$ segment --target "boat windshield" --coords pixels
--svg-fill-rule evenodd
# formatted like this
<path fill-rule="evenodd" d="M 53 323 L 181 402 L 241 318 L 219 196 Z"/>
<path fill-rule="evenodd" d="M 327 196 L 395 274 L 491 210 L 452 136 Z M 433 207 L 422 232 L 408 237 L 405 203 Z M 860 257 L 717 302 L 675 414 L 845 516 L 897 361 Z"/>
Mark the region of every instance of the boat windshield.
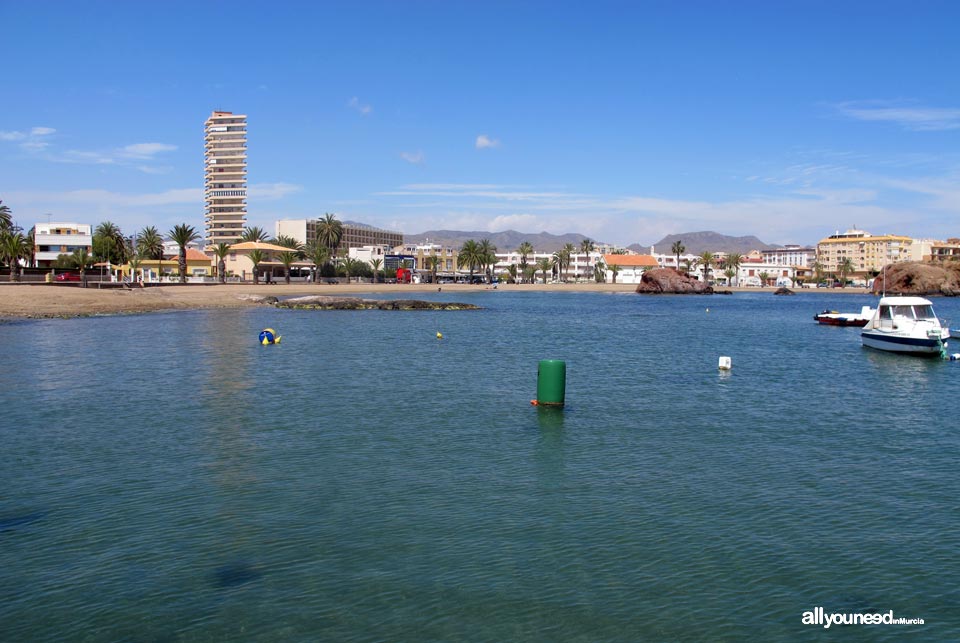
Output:
<path fill-rule="evenodd" d="M 937 318 L 933 310 L 932 305 L 917 305 L 913 306 L 915 318 L 919 320 L 926 320 L 935 321 Z"/>

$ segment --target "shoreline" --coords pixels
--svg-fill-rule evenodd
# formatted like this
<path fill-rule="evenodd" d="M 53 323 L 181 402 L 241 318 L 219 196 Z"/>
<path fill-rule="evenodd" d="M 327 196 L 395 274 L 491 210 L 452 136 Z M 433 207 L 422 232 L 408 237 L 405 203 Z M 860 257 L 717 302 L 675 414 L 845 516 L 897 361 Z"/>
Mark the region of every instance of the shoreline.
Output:
<path fill-rule="evenodd" d="M 193 284 L 152 286 L 130 289 L 113 287 L 101 289 L 94 286 L 86 288 L 72 285 L 0 283 L 0 320 L 49 319 L 106 315 L 137 314 L 162 311 L 252 307 L 261 305 L 254 297 L 289 297 L 305 295 L 339 295 L 437 293 L 460 293 L 489 291 L 504 292 L 570 292 L 633 293 L 637 284 L 603 284 L 591 283 L 549 284 L 498 284 L 496 290 L 488 285 L 448 284 L 314 284 L 301 282 L 288 284 Z M 871 294 L 862 288 L 829 289 L 793 289 L 796 294 L 820 293 Z M 736 293 L 751 292 L 772 294 L 777 288 L 721 288 Z"/>

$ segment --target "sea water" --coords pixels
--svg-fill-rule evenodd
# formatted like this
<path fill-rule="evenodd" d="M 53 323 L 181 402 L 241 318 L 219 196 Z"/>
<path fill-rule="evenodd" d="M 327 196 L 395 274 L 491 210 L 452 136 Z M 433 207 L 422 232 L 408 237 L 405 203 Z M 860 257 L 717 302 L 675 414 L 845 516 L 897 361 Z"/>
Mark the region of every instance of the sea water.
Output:
<path fill-rule="evenodd" d="M 479 303 L 483 311 L 290 311 L 265 308 L 20 322 L 0 325 L 0 445 L 0 641 L 512 641 L 817 640 L 824 629 L 801 623 L 804 611 L 893 613 L 925 625 L 843 627 L 847 640 L 960 639 L 959 433 L 955 416 L 960 363 L 864 350 L 857 329 L 818 326 L 811 316 L 824 309 L 857 311 L 875 297 L 835 294 L 644 297 L 627 294 L 478 292 L 429 294 L 428 298 Z M 539 359 L 567 362 L 566 408 L 533 408 Z M 960 322 L 960 300 L 936 299 L 939 315 Z M 282 334 L 282 344 L 261 347 L 256 336 L 266 326 Z M 719 356 L 731 357 L 731 371 L 717 370 Z"/>

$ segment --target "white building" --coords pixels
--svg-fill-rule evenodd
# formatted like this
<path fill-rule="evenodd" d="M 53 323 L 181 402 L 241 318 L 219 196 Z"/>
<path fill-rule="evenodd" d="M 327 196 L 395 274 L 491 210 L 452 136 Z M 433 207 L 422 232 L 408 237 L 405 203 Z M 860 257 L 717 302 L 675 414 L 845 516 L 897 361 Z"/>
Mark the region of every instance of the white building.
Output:
<path fill-rule="evenodd" d="M 761 255 L 764 261 L 770 264 L 806 267 L 812 266 L 816 260 L 816 248 L 812 247 L 802 247 L 798 245 L 788 245 L 781 248 L 762 250 Z"/>
<path fill-rule="evenodd" d="M 205 123 L 205 242 L 207 246 L 215 246 L 221 242 L 232 244 L 240 241 L 246 222 L 246 191 L 247 171 L 246 116 L 224 111 L 214 111 Z"/>
<path fill-rule="evenodd" d="M 76 249 L 85 249 L 92 254 L 92 225 L 82 224 L 70 222 L 52 222 L 35 224 L 35 267 L 51 267 L 59 255 L 64 254 L 71 255 Z"/>

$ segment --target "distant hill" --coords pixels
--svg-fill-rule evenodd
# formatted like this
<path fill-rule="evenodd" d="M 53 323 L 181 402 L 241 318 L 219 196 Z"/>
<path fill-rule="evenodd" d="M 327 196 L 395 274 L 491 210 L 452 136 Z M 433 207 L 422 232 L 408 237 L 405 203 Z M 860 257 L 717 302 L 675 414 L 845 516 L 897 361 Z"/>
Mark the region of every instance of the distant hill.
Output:
<path fill-rule="evenodd" d="M 513 230 L 498 232 L 476 231 L 433 230 L 417 234 L 404 234 L 404 243 L 434 243 L 446 246 L 460 247 L 465 241 L 472 239 L 476 241 L 488 238 L 501 252 L 515 250 L 525 241 L 529 242 L 536 252 L 554 252 L 561 249 L 565 244 L 570 243 L 579 248 L 581 241 L 586 238 L 583 234 L 571 233 L 560 235 L 556 235 L 545 232 L 535 233 L 524 233 Z"/>
<path fill-rule="evenodd" d="M 675 242 L 680 241 L 685 248 L 685 254 L 700 254 L 706 251 L 745 254 L 753 250 L 761 250 L 778 248 L 778 245 L 764 243 L 754 236 L 735 237 L 724 235 L 711 231 L 701 231 L 669 235 L 654 244 L 655 252 L 665 254 L 671 254 L 671 248 Z M 650 247 L 634 244 L 627 247 L 630 249 L 645 254 L 650 252 Z"/>

